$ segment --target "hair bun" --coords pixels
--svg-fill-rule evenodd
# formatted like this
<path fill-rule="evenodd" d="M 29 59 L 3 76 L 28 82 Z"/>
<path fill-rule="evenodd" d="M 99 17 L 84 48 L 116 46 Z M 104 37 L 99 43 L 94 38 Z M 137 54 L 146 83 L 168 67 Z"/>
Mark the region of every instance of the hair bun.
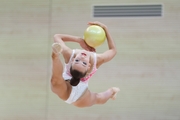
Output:
<path fill-rule="evenodd" d="M 72 77 L 70 81 L 70 84 L 73 86 L 77 86 L 79 84 L 80 80 L 80 77 L 79 79 L 75 78 Z"/>

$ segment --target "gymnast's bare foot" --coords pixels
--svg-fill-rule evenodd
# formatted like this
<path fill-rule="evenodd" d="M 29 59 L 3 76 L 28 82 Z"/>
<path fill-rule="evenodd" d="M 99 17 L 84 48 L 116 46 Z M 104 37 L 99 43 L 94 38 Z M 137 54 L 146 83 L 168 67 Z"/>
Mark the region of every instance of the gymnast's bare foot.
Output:
<path fill-rule="evenodd" d="M 60 44 L 58 43 L 53 43 L 52 46 L 53 52 L 56 54 L 60 54 L 62 52 L 62 48 Z"/>
<path fill-rule="evenodd" d="M 111 88 L 113 92 L 111 99 L 114 100 L 116 99 L 117 94 L 120 90 L 120 89 L 116 87 L 113 87 Z"/>

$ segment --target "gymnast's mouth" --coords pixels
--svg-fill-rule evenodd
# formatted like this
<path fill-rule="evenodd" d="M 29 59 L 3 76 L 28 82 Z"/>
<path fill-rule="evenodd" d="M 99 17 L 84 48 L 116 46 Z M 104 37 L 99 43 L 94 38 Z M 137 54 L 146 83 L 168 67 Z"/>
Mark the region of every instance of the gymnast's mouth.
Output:
<path fill-rule="evenodd" d="M 84 53 L 80 53 L 84 56 L 88 56 Z"/>

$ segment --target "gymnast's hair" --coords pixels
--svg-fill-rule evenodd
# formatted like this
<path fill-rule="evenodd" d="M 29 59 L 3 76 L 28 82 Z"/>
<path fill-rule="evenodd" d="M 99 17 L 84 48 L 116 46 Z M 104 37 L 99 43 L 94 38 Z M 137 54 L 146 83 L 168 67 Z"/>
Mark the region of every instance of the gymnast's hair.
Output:
<path fill-rule="evenodd" d="M 73 86 L 77 86 L 79 83 L 81 78 L 85 77 L 85 76 L 87 72 L 87 71 L 83 73 L 77 70 L 73 70 L 71 65 L 70 70 L 70 72 L 72 76 L 71 81 L 70 79 L 70 84 Z"/>

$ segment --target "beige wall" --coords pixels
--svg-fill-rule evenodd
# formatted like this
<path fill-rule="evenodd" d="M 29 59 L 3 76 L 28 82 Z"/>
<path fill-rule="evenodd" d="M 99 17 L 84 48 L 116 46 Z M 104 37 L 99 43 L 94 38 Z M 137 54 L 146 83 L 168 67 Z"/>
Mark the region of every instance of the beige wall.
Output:
<path fill-rule="evenodd" d="M 174 120 L 180 120 L 179 110 L 180 112 L 180 77 L 179 73 L 180 69 L 180 29 L 179 25 L 180 17 L 180 2 L 177 0 L 150 0 L 132 0 L 128 1 L 123 0 L 119 1 L 115 0 L 96 0 L 88 1 L 80 0 L 75 2 L 68 0 L 54 0 L 50 1 L 38 0 L 19 0 L 9 1 L 1 0 L 0 5 L 0 95 L 0 120 L 85 120 Z M 88 21 L 101 21 L 107 25 L 114 39 L 117 46 L 118 52 L 117 56 L 110 62 L 101 67 L 89 83 L 89 88 L 94 92 L 101 92 L 112 86 L 117 86 L 121 88 L 121 92 L 118 94 L 118 98 L 114 101 L 110 100 L 104 105 L 98 105 L 88 108 L 80 109 L 67 104 L 58 98 L 50 89 L 51 61 L 50 57 L 52 40 L 55 33 L 63 33 L 82 36 Z M 157 17 L 123 18 L 92 18 L 92 6 L 98 4 L 110 5 L 121 4 L 163 4 L 163 17 Z M 107 49 L 106 43 L 96 49 L 101 52 Z M 73 48 L 80 47 L 76 44 L 67 44 Z"/>

